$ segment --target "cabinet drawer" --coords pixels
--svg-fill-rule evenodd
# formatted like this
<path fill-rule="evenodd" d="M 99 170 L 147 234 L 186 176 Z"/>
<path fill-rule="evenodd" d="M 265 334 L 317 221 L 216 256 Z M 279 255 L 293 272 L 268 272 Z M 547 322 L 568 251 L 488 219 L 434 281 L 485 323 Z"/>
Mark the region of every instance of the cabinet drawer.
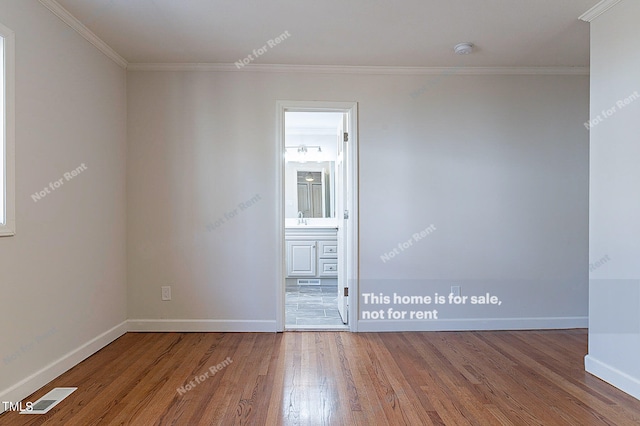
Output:
<path fill-rule="evenodd" d="M 337 241 L 318 241 L 319 249 L 319 258 L 337 258 Z"/>
<path fill-rule="evenodd" d="M 337 275 L 338 267 L 337 263 L 337 259 L 319 259 L 319 276 L 328 277 L 336 277 Z"/>

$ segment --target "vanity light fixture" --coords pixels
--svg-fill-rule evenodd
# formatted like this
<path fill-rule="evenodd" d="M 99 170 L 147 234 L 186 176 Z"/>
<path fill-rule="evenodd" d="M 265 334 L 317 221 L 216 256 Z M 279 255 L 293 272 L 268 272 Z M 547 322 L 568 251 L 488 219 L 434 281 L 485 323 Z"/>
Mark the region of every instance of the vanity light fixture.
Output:
<path fill-rule="evenodd" d="M 471 54 L 474 46 L 473 43 L 467 42 L 462 42 L 464 43 L 460 43 L 455 46 L 454 47 L 454 52 L 459 55 L 466 55 Z"/>
<path fill-rule="evenodd" d="M 286 146 L 284 151 L 289 152 L 289 150 L 291 150 L 295 149 L 296 150 L 298 154 L 303 155 L 308 153 L 310 148 L 314 150 L 314 152 L 321 153 L 323 152 L 320 146 L 313 146 L 301 145 L 299 146 Z"/>
<path fill-rule="evenodd" d="M 289 146 L 285 147 L 285 150 L 294 149 L 296 149 L 298 153 L 303 154 L 309 152 L 309 149 L 313 149 L 314 151 L 318 153 L 322 153 L 323 152 L 320 146 L 313 146 L 301 145 L 299 146 Z"/>
<path fill-rule="evenodd" d="M 318 155 L 324 154 L 320 146 L 314 146 L 300 145 L 298 146 L 285 146 L 285 153 L 286 161 L 300 161 L 298 162 L 316 161 L 320 162 Z"/>

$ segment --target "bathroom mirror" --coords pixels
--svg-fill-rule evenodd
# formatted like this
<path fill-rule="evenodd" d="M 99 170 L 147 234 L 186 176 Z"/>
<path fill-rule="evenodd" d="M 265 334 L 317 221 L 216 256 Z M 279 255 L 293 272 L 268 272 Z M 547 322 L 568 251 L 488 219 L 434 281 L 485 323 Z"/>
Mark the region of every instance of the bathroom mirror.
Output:
<path fill-rule="evenodd" d="M 335 162 L 331 161 L 323 162 L 287 162 L 285 173 L 285 218 L 298 218 L 301 211 L 303 218 L 335 218 L 335 201 L 334 174 Z"/>

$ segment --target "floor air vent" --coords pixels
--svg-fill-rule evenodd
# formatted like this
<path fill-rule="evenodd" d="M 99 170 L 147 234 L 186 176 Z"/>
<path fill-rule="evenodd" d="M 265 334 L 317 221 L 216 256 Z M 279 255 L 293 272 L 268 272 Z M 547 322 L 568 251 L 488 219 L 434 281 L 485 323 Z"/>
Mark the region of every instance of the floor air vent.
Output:
<path fill-rule="evenodd" d="M 76 390 L 76 387 L 67 387 L 63 388 L 55 388 L 39 399 L 34 402 L 32 406 L 20 411 L 20 414 L 45 414 Z"/>
<path fill-rule="evenodd" d="M 298 279 L 297 282 L 298 285 L 321 285 L 321 280 L 319 279 Z"/>

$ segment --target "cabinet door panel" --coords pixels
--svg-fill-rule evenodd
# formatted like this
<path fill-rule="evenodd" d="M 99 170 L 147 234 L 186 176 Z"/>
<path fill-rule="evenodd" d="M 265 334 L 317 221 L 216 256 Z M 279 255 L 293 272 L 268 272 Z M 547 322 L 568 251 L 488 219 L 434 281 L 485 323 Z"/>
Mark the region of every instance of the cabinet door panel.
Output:
<path fill-rule="evenodd" d="M 316 241 L 287 241 L 287 275 L 293 277 L 311 277 L 316 275 Z"/>

